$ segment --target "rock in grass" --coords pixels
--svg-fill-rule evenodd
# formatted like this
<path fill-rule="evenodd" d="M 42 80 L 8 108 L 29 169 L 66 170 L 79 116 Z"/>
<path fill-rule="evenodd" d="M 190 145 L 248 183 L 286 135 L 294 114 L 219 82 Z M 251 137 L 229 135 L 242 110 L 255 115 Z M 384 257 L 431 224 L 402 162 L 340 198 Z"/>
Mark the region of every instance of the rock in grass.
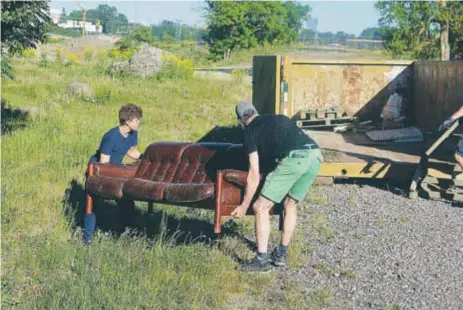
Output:
<path fill-rule="evenodd" d="M 137 76 L 146 77 L 153 76 L 161 70 L 162 66 L 162 55 L 169 53 L 156 47 L 150 46 L 145 44 L 140 47 L 136 53 L 132 56 L 130 60 L 126 61 L 114 62 L 108 69 L 109 74 L 120 74 L 127 73 L 132 74 Z"/>
<path fill-rule="evenodd" d="M 89 99 L 89 98 L 93 97 L 93 92 L 92 90 L 87 84 L 79 82 L 73 82 L 69 84 L 68 88 L 68 92 L 75 95 L 82 97 L 85 99 Z"/>

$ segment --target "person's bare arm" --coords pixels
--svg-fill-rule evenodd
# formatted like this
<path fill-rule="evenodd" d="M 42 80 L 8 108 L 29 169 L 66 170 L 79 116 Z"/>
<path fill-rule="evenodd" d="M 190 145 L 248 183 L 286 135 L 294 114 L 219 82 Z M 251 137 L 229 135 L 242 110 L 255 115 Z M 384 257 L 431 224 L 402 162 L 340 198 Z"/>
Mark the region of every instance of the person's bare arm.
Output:
<path fill-rule="evenodd" d="M 249 155 L 249 161 L 250 165 L 248 174 L 247 179 L 247 183 L 245 189 L 245 195 L 241 205 L 236 208 L 231 214 L 233 216 L 239 218 L 244 217 L 256 192 L 260 180 L 259 161 L 258 152 L 254 152 Z"/>
<path fill-rule="evenodd" d="M 100 163 L 109 163 L 110 161 L 110 155 L 105 154 L 101 153 L 100 156 Z"/>
<path fill-rule="evenodd" d="M 136 160 L 140 158 L 141 153 L 138 151 L 136 147 L 131 147 L 127 153 L 127 155 L 131 158 Z"/>
<path fill-rule="evenodd" d="M 450 119 L 453 121 L 454 121 L 462 117 L 463 117 L 463 104 L 451 117 Z"/>
<path fill-rule="evenodd" d="M 246 206 L 246 210 L 248 208 L 254 196 L 258 186 L 260 180 L 259 161 L 258 152 L 254 152 L 249 155 L 249 157 L 250 167 L 247 179 L 247 183 L 246 187 L 245 194 L 242 204 L 242 205 Z"/>
<path fill-rule="evenodd" d="M 447 129 L 456 121 L 463 116 L 463 104 L 451 117 L 446 120 L 439 126 L 438 131 L 446 130 Z"/>

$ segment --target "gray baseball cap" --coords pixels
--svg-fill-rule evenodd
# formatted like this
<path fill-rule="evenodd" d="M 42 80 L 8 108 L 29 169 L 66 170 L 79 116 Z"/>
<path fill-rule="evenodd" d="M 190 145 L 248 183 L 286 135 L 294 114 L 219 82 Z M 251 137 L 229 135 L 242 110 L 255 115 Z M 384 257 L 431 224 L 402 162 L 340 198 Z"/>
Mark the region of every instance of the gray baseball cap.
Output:
<path fill-rule="evenodd" d="M 245 120 L 254 115 L 256 115 L 259 113 L 258 112 L 254 105 L 248 102 L 244 101 L 241 101 L 236 107 L 235 111 L 238 119 L 241 120 Z"/>

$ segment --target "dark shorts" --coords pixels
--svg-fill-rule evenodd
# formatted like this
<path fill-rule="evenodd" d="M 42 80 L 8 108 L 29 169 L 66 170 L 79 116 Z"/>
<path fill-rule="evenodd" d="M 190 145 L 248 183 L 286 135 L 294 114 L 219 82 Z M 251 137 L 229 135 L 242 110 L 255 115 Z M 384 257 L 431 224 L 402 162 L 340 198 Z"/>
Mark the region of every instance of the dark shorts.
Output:
<path fill-rule="evenodd" d="M 456 153 L 462 157 L 463 157 L 463 137 L 462 137 L 457 145 L 456 149 Z"/>

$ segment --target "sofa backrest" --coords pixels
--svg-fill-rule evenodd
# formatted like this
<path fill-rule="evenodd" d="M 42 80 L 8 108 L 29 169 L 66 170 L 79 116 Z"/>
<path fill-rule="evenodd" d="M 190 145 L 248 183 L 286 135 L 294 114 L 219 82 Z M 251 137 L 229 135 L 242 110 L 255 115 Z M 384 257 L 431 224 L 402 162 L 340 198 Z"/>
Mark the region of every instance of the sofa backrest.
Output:
<path fill-rule="evenodd" d="M 157 142 L 159 143 L 154 143 L 147 147 L 145 151 L 145 157 L 140 164 L 135 176 L 137 178 L 149 179 L 150 180 L 162 182 L 170 182 L 172 179 L 177 168 L 183 150 L 189 145 L 188 143 L 172 142 Z"/>
<path fill-rule="evenodd" d="M 184 183 L 204 183 L 215 182 L 217 170 L 222 169 L 233 169 L 246 171 L 248 167 L 247 159 L 244 153 L 242 146 L 229 143 L 192 143 L 170 142 L 157 142 L 148 146 L 145 152 L 145 158 L 140 164 L 135 177 L 161 182 Z"/>

